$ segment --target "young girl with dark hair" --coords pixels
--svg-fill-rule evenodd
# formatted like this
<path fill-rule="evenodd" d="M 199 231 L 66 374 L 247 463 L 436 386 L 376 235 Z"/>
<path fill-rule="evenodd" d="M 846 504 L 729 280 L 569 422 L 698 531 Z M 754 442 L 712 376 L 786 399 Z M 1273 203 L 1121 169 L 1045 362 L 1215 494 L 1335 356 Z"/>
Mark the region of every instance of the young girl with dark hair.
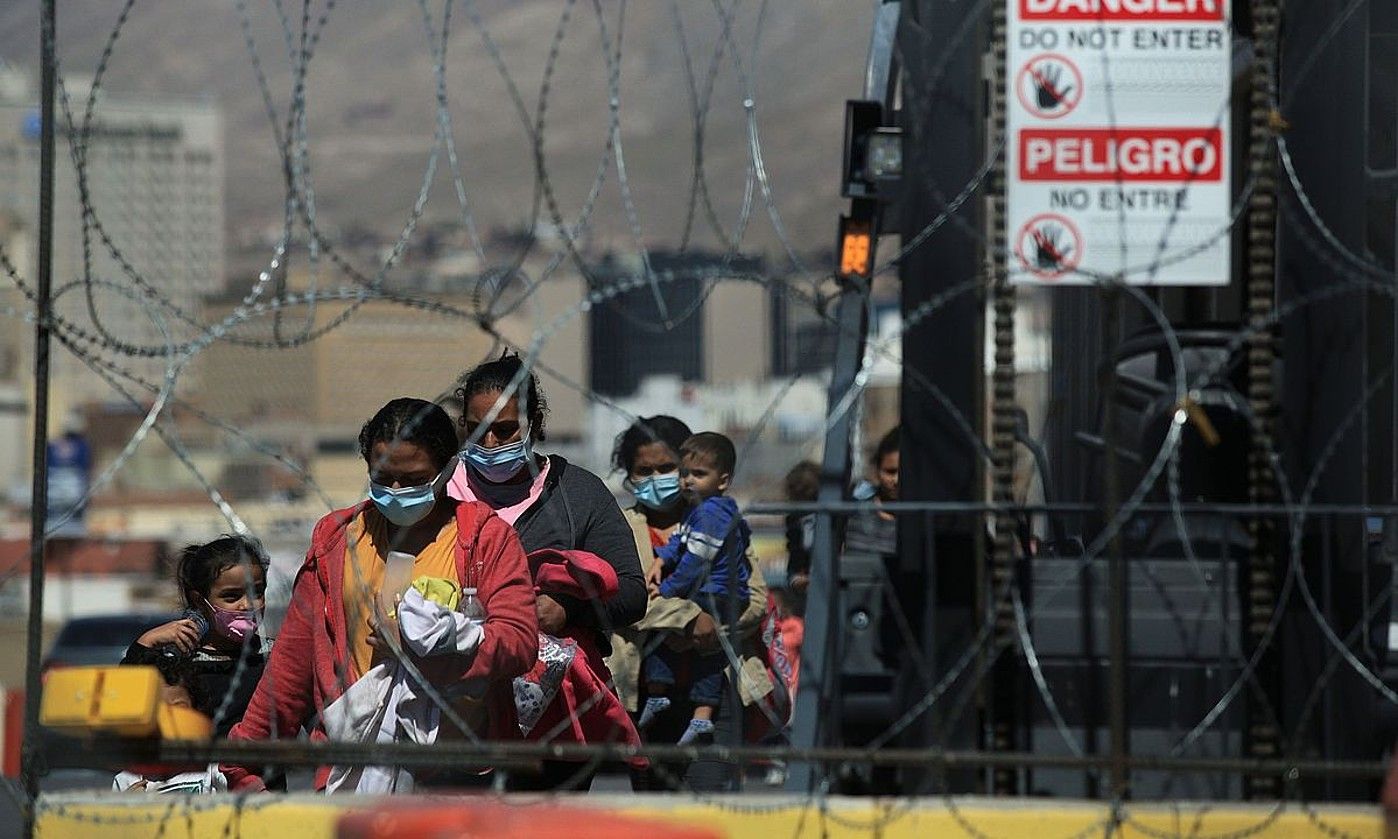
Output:
<path fill-rule="evenodd" d="M 148 630 L 131 645 L 121 663 L 165 666 L 168 659 L 187 659 L 196 684 L 194 708 L 214 720 L 216 736 L 224 736 L 241 719 L 266 664 L 261 637 L 256 633 L 263 614 L 268 558 L 258 541 L 242 535 L 224 535 L 210 542 L 184 547 L 177 564 L 175 577 L 186 609 L 185 617 Z"/>

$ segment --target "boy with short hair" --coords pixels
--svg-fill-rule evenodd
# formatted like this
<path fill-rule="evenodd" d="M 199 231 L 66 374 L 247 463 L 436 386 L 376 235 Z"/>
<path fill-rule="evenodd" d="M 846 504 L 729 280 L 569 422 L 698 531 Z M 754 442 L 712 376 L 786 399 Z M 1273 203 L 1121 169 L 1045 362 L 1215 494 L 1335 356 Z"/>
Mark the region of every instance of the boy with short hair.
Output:
<path fill-rule="evenodd" d="M 711 615 L 719 625 L 731 625 L 736 619 L 734 604 L 747 604 L 750 572 L 745 556 L 752 536 L 733 499 L 726 495 L 736 464 L 736 451 L 730 439 L 718 433 L 706 432 L 693 435 L 681 447 L 681 489 L 694 507 L 667 544 L 658 549 L 648 579 L 653 596 L 687 598 Z M 648 698 L 638 724 L 645 728 L 672 703 L 667 695 L 676 682 L 676 671 L 683 660 L 688 662 L 691 675 L 690 699 L 694 706 L 693 717 L 678 744 L 684 745 L 714 733 L 713 717 L 722 696 L 726 658 L 723 651 L 680 653 L 663 644 L 644 659 Z"/>

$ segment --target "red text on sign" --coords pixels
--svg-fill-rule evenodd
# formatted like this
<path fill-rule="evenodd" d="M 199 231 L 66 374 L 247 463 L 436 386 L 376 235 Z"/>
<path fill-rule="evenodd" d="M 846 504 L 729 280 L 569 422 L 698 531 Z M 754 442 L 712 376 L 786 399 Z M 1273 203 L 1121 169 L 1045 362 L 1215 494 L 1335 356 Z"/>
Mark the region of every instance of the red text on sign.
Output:
<path fill-rule="evenodd" d="M 1019 136 L 1018 174 L 1021 181 L 1172 181 L 1217 182 L 1222 180 L 1222 152 L 1221 131 L 1209 128 L 1150 128 L 1068 129 L 1024 129 Z"/>
<path fill-rule="evenodd" d="M 1075 21 L 1092 20 L 1153 22 L 1158 21 L 1219 21 L 1223 19 L 1223 0 L 1019 0 L 1019 15 L 1021 20 L 1046 21 Z"/>

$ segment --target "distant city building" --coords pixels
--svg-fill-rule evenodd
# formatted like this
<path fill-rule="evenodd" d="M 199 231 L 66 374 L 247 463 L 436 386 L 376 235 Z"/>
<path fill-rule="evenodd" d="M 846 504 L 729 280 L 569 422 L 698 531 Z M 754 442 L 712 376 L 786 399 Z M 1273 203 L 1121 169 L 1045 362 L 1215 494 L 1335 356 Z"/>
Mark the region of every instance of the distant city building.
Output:
<path fill-rule="evenodd" d="M 603 289 L 624 282 L 628 286 L 589 311 L 590 387 L 608 398 L 634 394 L 645 377 L 670 375 L 689 382 L 728 382 L 766 376 L 769 365 L 765 294 L 760 284 L 742 277 L 762 272 L 762 260 L 739 256 L 725 261 L 721 255 L 697 253 L 650 253 L 649 260 L 658 281 L 633 286 L 644 270 L 639 259 L 606 258 L 595 273 Z"/>
<path fill-rule="evenodd" d="M 169 307 L 197 318 L 200 298 L 224 285 L 224 144 L 220 111 L 212 101 L 161 96 L 112 94 L 99 90 L 85 142 L 86 188 L 96 225 L 88 244 L 93 279 L 138 292 L 142 284 L 168 304 L 156 309 L 171 337 L 141 304 L 107 288 L 96 288 L 95 305 L 101 325 L 114 341 L 147 348 L 187 340 L 198 332 Z M 28 281 L 35 276 L 33 239 L 37 231 L 40 121 L 36 92 L 21 73 L 0 70 L 0 215 L 29 242 L 14 265 Z M 54 285 L 56 293 L 83 276 L 82 202 L 71 140 L 80 134 L 60 112 L 55 175 Z M 87 401 L 114 398 L 111 389 L 68 353 L 55 353 L 54 395 L 56 412 Z M 96 332 L 83 291 L 69 289 L 57 300 L 58 313 L 78 328 Z M 158 383 L 166 370 L 163 358 L 115 358 L 124 369 Z M 74 120 L 81 122 L 89 87 L 70 76 L 66 87 Z M 192 390 L 192 380 L 184 379 L 182 391 Z M 7 244 L 7 251 L 14 260 L 17 253 Z"/>
<path fill-rule="evenodd" d="M 450 412 L 458 409 L 452 394 L 465 372 L 482 361 L 500 356 L 502 347 L 473 320 L 425 311 L 382 299 L 360 303 L 345 320 L 350 301 L 323 301 L 312 311 L 300 306 L 287 310 L 278 331 L 270 314 L 263 314 L 232 329 L 231 336 L 259 342 L 294 339 L 312 329 L 320 335 L 315 340 L 276 350 L 220 340 L 201 353 L 193 362 L 197 377 L 212 384 L 191 395 L 190 401 L 264 440 L 300 452 L 334 490 L 362 490 L 363 465 L 359 458 L 357 436 L 362 425 L 388 400 L 403 396 L 442 400 Z M 538 359 L 540 382 L 552 409 L 547 423 L 548 451 L 558 451 L 582 440 L 586 421 L 581 381 L 586 371 L 583 317 L 563 318 L 544 345 Z M 536 287 L 527 307 L 498 319 L 494 327 L 514 345 L 527 348 L 539 323 L 552 323 L 573 310 L 584 295 L 581 279 L 559 275 Z M 230 484 L 252 497 L 271 488 L 260 471 L 279 472 L 264 455 L 248 452 L 238 480 Z M 212 320 L 227 318 L 237 307 L 237 294 L 206 300 L 202 317 Z M 471 311 L 475 299 L 469 294 L 428 296 L 457 311 Z M 308 277 L 295 273 L 286 283 L 292 291 L 305 289 Z"/>

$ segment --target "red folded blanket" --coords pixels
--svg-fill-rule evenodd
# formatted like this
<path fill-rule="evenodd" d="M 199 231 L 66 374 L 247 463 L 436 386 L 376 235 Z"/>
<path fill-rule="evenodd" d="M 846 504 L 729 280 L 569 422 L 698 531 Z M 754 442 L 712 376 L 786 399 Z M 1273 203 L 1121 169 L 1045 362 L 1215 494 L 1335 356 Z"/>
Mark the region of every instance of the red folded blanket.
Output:
<path fill-rule="evenodd" d="M 579 550 L 540 549 L 530 553 L 527 557 L 537 593 L 558 594 L 584 599 L 596 599 L 605 600 L 616 595 L 619 589 L 616 572 L 612 565 L 591 552 Z"/>

